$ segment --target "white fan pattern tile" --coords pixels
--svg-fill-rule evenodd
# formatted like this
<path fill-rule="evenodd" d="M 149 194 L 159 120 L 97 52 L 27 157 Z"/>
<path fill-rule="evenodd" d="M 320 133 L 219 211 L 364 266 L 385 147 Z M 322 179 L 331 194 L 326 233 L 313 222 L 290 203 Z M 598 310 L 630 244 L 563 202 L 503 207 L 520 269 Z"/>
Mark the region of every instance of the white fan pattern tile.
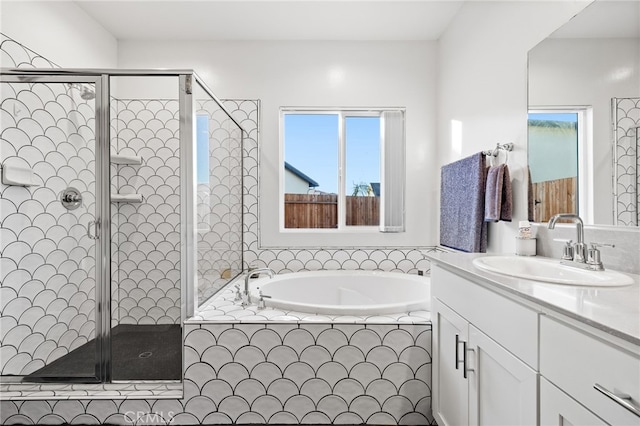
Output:
<path fill-rule="evenodd" d="M 92 339 L 95 331 L 95 268 L 94 240 L 87 237 L 85 228 L 90 221 L 95 220 L 95 126 L 93 101 L 82 100 L 78 87 L 63 83 L 6 83 L 1 85 L 0 106 L 2 129 L 0 136 L 0 156 L 4 166 L 13 165 L 33 170 L 38 185 L 29 187 L 0 185 L 0 313 L 0 371 L 4 376 L 29 374 Z M 51 67 L 55 65 L 2 35 L 0 46 L 3 64 L 24 67 Z M 76 210 L 66 210 L 59 201 L 61 192 L 68 187 L 77 187 L 83 198 L 83 204 Z"/>
<path fill-rule="evenodd" d="M 617 120 L 614 124 L 617 138 L 615 142 L 615 155 L 617 159 L 617 168 L 614 172 L 614 176 L 617 194 L 616 203 L 617 211 L 616 224 L 626 226 L 636 226 L 640 224 L 640 199 L 637 195 L 637 188 L 640 188 L 640 175 L 638 168 L 640 161 L 640 154 L 637 150 L 639 137 L 638 133 L 640 124 L 640 98 L 617 98 L 615 102 L 615 116 Z"/>
<path fill-rule="evenodd" d="M 179 323 L 181 315 L 180 304 L 180 189 L 178 100 L 112 100 L 117 106 L 116 116 L 112 117 L 111 125 L 117 132 L 112 140 L 112 151 L 122 155 L 143 157 L 143 165 L 117 165 L 111 182 L 119 194 L 141 194 L 144 198 L 142 203 L 112 203 L 113 227 L 112 235 L 117 248 L 113 253 L 112 286 L 117 293 L 114 299 L 116 324 L 164 324 Z"/>
<path fill-rule="evenodd" d="M 121 399 L 58 401 L 2 401 L 1 424 L 84 423 L 98 424 L 103 423 L 130 424 L 133 416 L 140 424 L 240 424 L 249 422 L 265 424 L 302 423 L 325 424 L 396 424 L 419 425 L 434 424 L 431 412 L 431 324 L 216 324 L 192 324 L 186 326 L 185 351 L 184 395 L 182 399 L 142 400 Z"/>

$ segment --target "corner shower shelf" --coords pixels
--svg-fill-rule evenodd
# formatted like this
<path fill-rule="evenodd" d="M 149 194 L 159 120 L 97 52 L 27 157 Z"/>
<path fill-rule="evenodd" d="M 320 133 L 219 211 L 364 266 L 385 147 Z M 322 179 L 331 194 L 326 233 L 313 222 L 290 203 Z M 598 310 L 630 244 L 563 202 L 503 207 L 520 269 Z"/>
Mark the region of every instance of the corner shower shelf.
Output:
<path fill-rule="evenodd" d="M 141 165 L 144 159 L 140 156 L 127 155 L 115 154 L 111 154 L 111 162 L 115 164 L 126 165 Z"/>
<path fill-rule="evenodd" d="M 143 196 L 140 194 L 112 194 L 111 197 L 111 202 L 122 203 L 139 203 L 143 202 Z"/>

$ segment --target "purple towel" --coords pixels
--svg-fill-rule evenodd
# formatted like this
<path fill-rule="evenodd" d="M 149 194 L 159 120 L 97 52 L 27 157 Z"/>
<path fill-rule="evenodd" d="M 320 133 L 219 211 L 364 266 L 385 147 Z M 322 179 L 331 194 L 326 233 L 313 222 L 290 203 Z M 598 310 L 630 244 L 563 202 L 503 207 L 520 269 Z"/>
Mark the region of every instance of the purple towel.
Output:
<path fill-rule="evenodd" d="M 512 205 L 513 199 L 512 186 L 509 169 L 505 163 L 503 172 L 504 176 L 503 175 L 502 196 L 501 207 L 500 220 L 509 222 L 512 221 L 512 212 L 513 208 Z"/>
<path fill-rule="evenodd" d="M 504 165 L 497 165 L 489 168 L 487 175 L 485 198 L 485 205 L 484 220 L 487 222 L 496 222 L 500 220 L 500 216 L 502 204 L 503 184 L 504 172 Z"/>
<path fill-rule="evenodd" d="M 487 175 L 485 198 L 485 205 L 484 220 L 487 222 L 496 222 L 500 220 L 507 221 L 512 221 L 512 189 L 508 167 L 504 163 L 490 168 Z"/>
<path fill-rule="evenodd" d="M 441 167 L 441 182 L 440 245 L 468 252 L 486 252 L 487 240 L 487 225 L 484 220 L 485 182 L 486 178 L 485 159 L 484 154 L 479 153 Z"/>

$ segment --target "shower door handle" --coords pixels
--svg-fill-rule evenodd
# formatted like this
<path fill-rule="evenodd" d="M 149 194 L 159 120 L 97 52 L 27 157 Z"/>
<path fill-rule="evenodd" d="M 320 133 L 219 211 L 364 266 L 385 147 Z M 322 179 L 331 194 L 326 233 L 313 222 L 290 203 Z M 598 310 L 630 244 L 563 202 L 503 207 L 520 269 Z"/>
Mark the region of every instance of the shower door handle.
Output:
<path fill-rule="evenodd" d="M 90 221 L 87 225 L 87 236 L 91 239 L 95 240 L 99 239 L 98 233 L 99 231 L 99 220 L 94 220 L 96 221 Z M 94 229 L 94 233 L 92 234 L 91 230 L 92 226 Z"/>

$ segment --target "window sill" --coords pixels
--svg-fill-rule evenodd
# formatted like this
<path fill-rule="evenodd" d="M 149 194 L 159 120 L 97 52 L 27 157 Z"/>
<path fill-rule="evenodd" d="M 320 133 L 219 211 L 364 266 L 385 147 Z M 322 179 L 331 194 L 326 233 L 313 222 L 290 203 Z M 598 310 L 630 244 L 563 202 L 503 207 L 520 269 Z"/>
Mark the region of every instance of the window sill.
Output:
<path fill-rule="evenodd" d="M 362 227 L 350 227 L 341 229 L 333 228 L 321 228 L 317 229 L 307 228 L 281 228 L 280 232 L 284 234 L 308 234 L 312 235 L 316 234 L 332 234 L 336 235 L 345 234 L 363 234 L 380 233 L 379 227 L 375 226 L 368 227 L 367 225 Z"/>

